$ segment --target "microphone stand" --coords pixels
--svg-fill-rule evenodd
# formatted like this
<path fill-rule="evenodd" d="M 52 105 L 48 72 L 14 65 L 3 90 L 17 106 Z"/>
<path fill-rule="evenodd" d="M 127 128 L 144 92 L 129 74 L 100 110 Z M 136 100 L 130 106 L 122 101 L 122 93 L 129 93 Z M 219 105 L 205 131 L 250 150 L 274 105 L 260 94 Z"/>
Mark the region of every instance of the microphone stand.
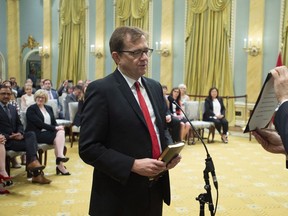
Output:
<path fill-rule="evenodd" d="M 207 156 L 205 160 L 205 168 L 203 172 L 203 176 L 205 183 L 204 189 L 206 190 L 206 193 L 201 193 L 196 199 L 198 202 L 199 200 L 200 208 L 199 216 L 204 216 L 205 214 L 205 205 L 207 202 L 210 213 L 211 216 L 213 216 L 216 214 L 216 210 L 214 213 L 214 208 L 212 196 L 210 183 L 209 178 L 209 173 L 211 173 L 213 180 L 213 182 L 218 194 L 218 184 L 216 176 L 215 169 L 212 158 L 211 157 L 209 153 L 206 145 L 202 138 L 197 131 L 191 122 L 188 118 L 186 114 L 183 110 L 176 102 L 173 98 L 174 97 L 169 96 L 168 99 L 171 103 L 175 104 L 182 112 L 189 123 L 192 129 L 199 138 L 205 149 Z"/>

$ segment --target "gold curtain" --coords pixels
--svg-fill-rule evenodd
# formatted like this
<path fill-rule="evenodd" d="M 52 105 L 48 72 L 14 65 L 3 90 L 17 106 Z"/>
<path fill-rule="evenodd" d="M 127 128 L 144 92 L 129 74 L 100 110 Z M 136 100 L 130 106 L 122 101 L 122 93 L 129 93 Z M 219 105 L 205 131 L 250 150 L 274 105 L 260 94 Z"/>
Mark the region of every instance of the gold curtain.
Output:
<path fill-rule="evenodd" d="M 234 96 L 232 73 L 229 53 L 230 35 L 230 22 L 231 4 L 230 0 L 188 0 L 188 4 L 186 31 L 186 55 L 185 64 L 187 91 L 189 94 L 196 95 L 207 95 L 210 88 L 214 86 L 218 88 L 220 96 Z M 235 123 L 235 114 L 234 99 L 228 99 L 226 105 L 226 117 L 232 125 Z"/>
<path fill-rule="evenodd" d="M 117 0 L 116 5 L 116 27 L 123 26 L 133 26 L 138 27 L 142 29 L 147 32 L 149 31 L 149 0 Z"/>
<path fill-rule="evenodd" d="M 60 5 L 59 28 L 60 26 L 59 35 L 59 53 L 58 72 L 58 76 L 57 80 L 58 84 L 67 79 L 72 79 L 76 84 L 78 80 L 82 80 L 86 79 L 85 54 L 86 50 L 85 43 L 85 35 L 86 11 L 85 0 L 60 0 Z"/>

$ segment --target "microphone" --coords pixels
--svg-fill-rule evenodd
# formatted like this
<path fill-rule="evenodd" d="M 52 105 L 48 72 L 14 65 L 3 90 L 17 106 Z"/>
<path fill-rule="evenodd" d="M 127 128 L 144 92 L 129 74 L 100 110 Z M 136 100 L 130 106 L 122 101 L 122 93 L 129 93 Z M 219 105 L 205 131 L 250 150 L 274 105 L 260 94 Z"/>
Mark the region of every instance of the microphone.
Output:
<path fill-rule="evenodd" d="M 204 171 L 208 173 L 211 172 L 212 177 L 214 186 L 218 191 L 218 183 L 212 158 L 211 158 L 206 145 L 202 138 L 197 131 L 189 119 L 186 114 L 181 107 L 174 99 L 170 94 L 168 97 L 169 102 L 174 104 L 181 110 L 184 115 L 186 119 L 189 123 L 191 127 L 195 133 L 199 138 L 205 149 L 207 155 L 206 162 L 206 167 Z"/>

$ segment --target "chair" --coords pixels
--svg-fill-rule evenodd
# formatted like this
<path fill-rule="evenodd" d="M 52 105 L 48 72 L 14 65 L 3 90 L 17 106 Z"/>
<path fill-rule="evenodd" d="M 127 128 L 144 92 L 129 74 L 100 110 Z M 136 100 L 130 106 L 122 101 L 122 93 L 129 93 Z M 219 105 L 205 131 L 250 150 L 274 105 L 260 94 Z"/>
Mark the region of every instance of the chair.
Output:
<path fill-rule="evenodd" d="M 10 176 L 10 165 L 12 158 L 19 156 L 25 155 L 27 153 L 24 151 L 19 151 L 7 150 L 6 153 L 5 164 L 5 168 L 8 175 Z"/>
<path fill-rule="evenodd" d="M 75 134 L 79 134 L 80 132 L 80 125 L 79 127 L 75 125 L 73 125 L 73 122 L 76 114 L 78 110 L 78 102 L 72 102 L 68 103 L 69 114 L 70 116 L 70 120 L 72 123 L 70 129 L 70 137 L 71 149 L 73 146 L 74 136 Z"/>
<path fill-rule="evenodd" d="M 46 103 L 46 105 L 48 105 L 52 107 L 55 118 L 58 125 L 62 125 L 63 126 L 69 131 L 70 131 L 70 129 L 72 122 L 69 120 L 61 119 L 57 118 L 59 117 L 58 102 L 56 99 L 51 99 L 53 100 L 48 100 Z M 70 137 L 70 133 L 68 133 L 69 135 L 69 139 L 71 139 Z"/>
<path fill-rule="evenodd" d="M 54 146 L 52 145 L 47 144 L 43 143 L 38 143 L 38 150 L 39 162 L 44 165 L 46 166 L 47 162 L 47 151 L 51 149 L 54 149 Z M 22 112 L 21 110 L 20 115 L 20 119 L 23 125 L 24 130 L 25 129 L 27 125 L 26 112 Z M 44 164 L 42 163 L 43 161 L 44 158 Z M 43 155 L 44 153 L 44 157 L 43 159 Z M 7 164 L 6 165 L 7 167 Z"/>
<path fill-rule="evenodd" d="M 185 111 L 188 118 L 195 129 L 198 133 L 198 134 L 195 133 L 192 128 L 190 130 L 188 136 L 188 145 L 189 143 L 189 139 L 192 135 L 193 140 L 192 143 L 193 145 L 195 142 L 195 136 L 199 136 L 197 135 L 199 134 L 203 140 L 204 138 L 204 129 L 208 129 L 208 133 L 207 142 L 210 143 L 214 141 L 215 129 L 214 123 L 212 122 L 201 121 L 202 118 L 201 117 L 202 113 L 199 111 L 202 111 L 201 106 L 200 104 L 199 106 L 199 101 L 187 101 L 184 103 L 185 109 Z M 210 135 L 212 135 L 212 139 L 210 141 Z"/>

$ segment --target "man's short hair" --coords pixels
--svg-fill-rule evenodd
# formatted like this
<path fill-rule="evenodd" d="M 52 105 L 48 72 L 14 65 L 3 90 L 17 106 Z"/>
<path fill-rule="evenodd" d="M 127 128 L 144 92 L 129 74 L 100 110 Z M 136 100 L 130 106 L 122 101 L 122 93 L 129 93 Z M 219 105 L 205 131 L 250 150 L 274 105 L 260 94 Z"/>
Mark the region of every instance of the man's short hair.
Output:
<path fill-rule="evenodd" d="M 123 26 L 124 27 L 120 27 L 116 28 L 112 34 L 109 42 L 110 52 L 112 55 L 112 52 L 117 51 L 115 52 L 123 50 L 125 47 L 125 46 L 124 42 L 128 34 L 129 35 L 131 36 L 131 42 L 134 43 L 138 40 L 143 36 L 148 40 L 148 34 L 139 28 L 135 27 Z"/>

